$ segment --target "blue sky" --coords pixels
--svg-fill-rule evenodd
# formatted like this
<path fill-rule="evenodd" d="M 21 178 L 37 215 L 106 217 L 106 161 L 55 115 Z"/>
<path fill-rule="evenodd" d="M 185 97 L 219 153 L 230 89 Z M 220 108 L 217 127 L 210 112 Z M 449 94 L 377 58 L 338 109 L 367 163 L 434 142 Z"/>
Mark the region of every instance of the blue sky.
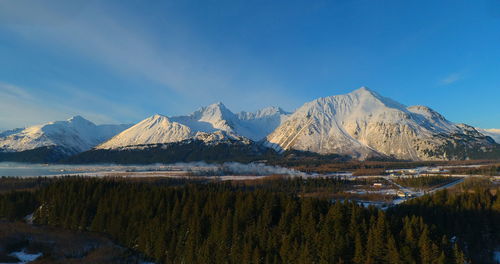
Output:
<path fill-rule="evenodd" d="M 363 85 L 407 105 L 420 104 L 430 106 L 452 120 L 486 128 L 500 127 L 500 2 L 496 0 L 484 1 L 319 1 L 238 1 L 234 0 L 130 1 L 54 1 L 2 0 L 0 4 L 0 130 L 66 118 L 78 114 L 98 123 L 135 122 L 156 113 L 171 115 L 188 113 L 201 106 L 221 101 L 234 112 L 244 110 L 251 111 L 270 105 L 280 106 L 290 111 L 315 98 L 346 93 Z"/>

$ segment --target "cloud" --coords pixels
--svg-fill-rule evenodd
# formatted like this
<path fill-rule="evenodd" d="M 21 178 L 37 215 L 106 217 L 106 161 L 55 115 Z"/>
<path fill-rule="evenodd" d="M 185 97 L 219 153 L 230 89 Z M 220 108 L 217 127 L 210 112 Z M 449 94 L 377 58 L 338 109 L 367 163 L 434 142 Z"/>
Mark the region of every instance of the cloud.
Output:
<path fill-rule="evenodd" d="M 110 101 L 94 96 L 74 87 L 60 85 L 65 92 L 48 98 L 39 93 L 40 89 L 22 87 L 7 83 L 0 83 L 0 130 L 22 127 L 58 120 L 64 120 L 75 115 L 82 115 L 92 121 L 98 123 L 120 123 L 110 116 L 122 114 L 125 114 L 139 119 L 138 112 Z M 107 114 L 102 114 L 102 106 L 107 108 Z M 76 98 L 80 102 L 70 99 L 72 98 Z"/>
<path fill-rule="evenodd" d="M 60 118 L 61 114 L 57 111 L 52 110 L 39 104 L 33 96 L 23 88 L 10 84 L 0 83 L 0 129 L 5 129 L 19 127 L 23 127 L 29 124 L 33 124 L 39 122 L 49 121 L 46 117 L 55 117 Z"/>
<path fill-rule="evenodd" d="M 119 9 L 112 6 L 104 6 L 102 1 L 90 1 L 85 4 L 80 3 L 74 7 L 72 2 L 60 1 L 33 1 L 20 0 L 0 2 L 0 17 L 4 17 L 3 24 L 10 30 L 28 41 L 45 43 L 49 46 L 57 46 L 104 65 L 114 72 L 126 77 L 135 76 L 157 83 L 157 87 L 141 87 L 144 91 L 153 94 L 156 100 L 172 101 L 172 94 L 192 104 L 202 104 L 223 100 L 237 100 L 247 95 L 252 97 L 253 91 L 258 92 L 273 90 L 280 91 L 274 99 L 283 99 L 289 95 L 268 73 L 266 69 L 254 61 L 253 57 L 242 54 L 235 56 L 227 51 L 221 51 L 217 47 L 209 45 L 171 12 L 163 14 L 173 21 L 157 32 L 150 28 L 142 21 L 129 14 L 125 17 L 119 12 L 109 12 Z"/>
<path fill-rule="evenodd" d="M 440 84 L 443 85 L 449 85 L 454 83 L 462 79 L 463 79 L 463 74 L 459 73 L 453 73 L 440 80 Z"/>

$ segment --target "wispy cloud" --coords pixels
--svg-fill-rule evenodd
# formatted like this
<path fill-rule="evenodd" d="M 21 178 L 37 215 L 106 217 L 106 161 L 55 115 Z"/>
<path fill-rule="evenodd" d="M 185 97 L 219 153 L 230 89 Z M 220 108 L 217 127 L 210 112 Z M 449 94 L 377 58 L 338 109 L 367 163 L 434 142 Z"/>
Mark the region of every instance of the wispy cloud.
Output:
<path fill-rule="evenodd" d="M 58 120 L 63 120 L 75 115 L 81 115 L 97 123 L 118 123 L 118 121 L 110 117 L 125 114 L 135 118 L 139 119 L 137 112 L 122 106 L 87 93 L 74 87 L 65 86 L 65 93 L 52 98 L 49 104 L 47 98 L 43 96 L 36 90 L 38 89 L 22 87 L 7 83 L 0 83 L 0 130 L 28 126 Z M 88 107 L 70 99 L 77 97 L 79 101 L 86 102 Z M 104 106 L 108 108 L 107 114 L 103 114 L 100 110 Z"/>
<path fill-rule="evenodd" d="M 462 73 L 452 73 L 447 76 L 439 81 L 440 84 L 443 85 L 449 85 L 454 83 L 464 78 Z"/>
<path fill-rule="evenodd" d="M 10 84 L 0 83 L 0 129 L 5 129 L 17 127 L 23 127 L 29 124 L 34 124 L 40 122 L 50 121 L 46 118 L 63 118 L 60 112 L 46 107 L 39 104 L 33 96 L 23 88 Z"/>
<path fill-rule="evenodd" d="M 159 88 L 149 88 L 155 99 L 168 100 L 174 94 L 196 104 L 224 100 L 229 101 L 252 95 L 253 91 L 262 92 L 272 90 L 283 90 L 276 99 L 282 99 L 288 95 L 258 64 L 251 63 L 252 58 L 238 58 L 226 54 L 222 56 L 206 45 L 188 27 L 177 21 L 168 25 L 169 29 L 163 29 L 169 36 L 156 36 L 137 20 L 131 19 L 124 19 L 115 13 L 105 12 L 101 1 L 90 1 L 87 5 L 80 4 L 76 7 L 71 7 L 72 3 L 64 1 L 54 1 L 44 2 L 19 0 L 0 2 L 0 15 L 10 30 L 27 40 L 46 43 L 74 51 L 88 59 L 93 60 L 124 76 L 137 76 L 159 84 Z M 249 78 L 244 76 L 254 76 Z"/>

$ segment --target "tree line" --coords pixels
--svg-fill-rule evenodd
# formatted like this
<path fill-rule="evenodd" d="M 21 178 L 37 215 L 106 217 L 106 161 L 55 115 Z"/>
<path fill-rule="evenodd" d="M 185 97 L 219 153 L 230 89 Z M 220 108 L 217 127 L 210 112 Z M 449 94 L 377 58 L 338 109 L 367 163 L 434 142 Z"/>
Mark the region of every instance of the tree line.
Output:
<path fill-rule="evenodd" d="M 37 224 L 63 227 L 69 229 L 105 233 L 121 244 L 142 253 L 158 263 L 357 263 L 463 263 L 466 258 L 458 243 L 452 243 L 446 235 L 427 223 L 424 216 L 413 215 L 397 216 L 395 212 L 387 213 L 372 207 L 365 208 L 353 202 L 332 202 L 328 200 L 308 198 L 300 198 L 295 194 L 267 188 L 251 188 L 224 183 L 187 184 L 183 185 L 130 183 L 123 181 L 82 178 L 68 178 L 55 181 L 35 192 L 20 192 L 4 194 L 0 200 L 0 217 L 8 217 L 14 206 L 18 211 L 14 216 L 27 214 L 36 207 L 35 220 Z M 287 183 L 294 187 L 298 183 Z"/>

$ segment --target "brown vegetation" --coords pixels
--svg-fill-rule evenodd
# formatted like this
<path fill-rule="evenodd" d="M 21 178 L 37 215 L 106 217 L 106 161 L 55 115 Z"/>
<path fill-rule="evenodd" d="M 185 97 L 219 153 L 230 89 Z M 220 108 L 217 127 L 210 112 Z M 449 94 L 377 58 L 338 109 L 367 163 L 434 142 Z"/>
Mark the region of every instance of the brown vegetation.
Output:
<path fill-rule="evenodd" d="M 115 244 L 110 240 L 98 234 L 86 232 L 77 232 L 65 230 L 59 228 L 34 226 L 19 222 L 10 222 L 1 220 L 0 223 L 0 261 L 4 262 L 17 260 L 13 257 L 8 256 L 9 253 L 24 250 L 29 253 L 44 253 L 40 258 L 30 263 L 36 264 L 47 263 L 141 263 L 138 255 L 126 249 Z"/>
<path fill-rule="evenodd" d="M 389 169 L 414 168 L 425 166 L 442 166 L 473 165 L 491 165 L 499 161 L 479 160 L 451 161 L 358 161 L 354 160 L 348 161 L 343 161 L 323 159 L 301 158 L 302 159 L 285 160 L 270 162 L 270 164 L 291 168 L 301 171 L 311 173 L 329 173 L 350 171 L 353 172 L 359 170 L 366 170 L 375 172 L 375 170 L 382 171 Z"/>

